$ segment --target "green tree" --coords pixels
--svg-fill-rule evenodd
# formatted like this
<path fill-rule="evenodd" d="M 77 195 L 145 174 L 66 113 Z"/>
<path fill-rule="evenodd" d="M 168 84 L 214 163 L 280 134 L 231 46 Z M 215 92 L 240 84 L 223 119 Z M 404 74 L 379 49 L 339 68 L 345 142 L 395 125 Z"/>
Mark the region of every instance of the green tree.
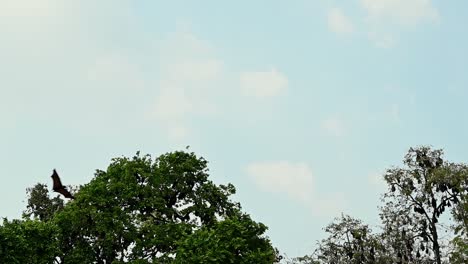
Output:
<path fill-rule="evenodd" d="M 2 225 L 0 225 L 0 263 L 23 264 L 21 263 L 42 264 L 46 264 L 53 263 L 57 254 L 58 245 L 58 241 L 55 236 L 56 233 L 55 226 L 49 222 L 43 222 L 35 220 L 27 220 L 23 221 L 19 220 L 8 221 L 5 218 Z"/>
<path fill-rule="evenodd" d="M 430 257 L 430 251 L 428 239 L 421 239 L 419 235 L 419 229 L 413 225 L 418 222 L 424 221 L 419 215 L 415 215 L 409 207 L 404 212 L 401 207 L 395 208 L 395 204 L 390 202 L 381 208 L 381 213 L 380 213 L 383 224 L 383 232 L 380 234 L 382 246 L 386 249 L 387 255 L 392 256 L 393 262 L 391 263 L 435 263 Z"/>
<path fill-rule="evenodd" d="M 345 215 L 325 228 L 329 235 L 326 239 L 322 240 L 313 254 L 292 260 L 288 263 L 316 264 L 321 263 L 438 263 L 450 261 L 450 263 L 468 263 L 468 166 L 461 163 L 451 163 L 443 160 L 443 150 L 435 150 L 424 146 L 410 149 L 404 159 L 404 167 L 388 169 L 384 177 L 389 189 L 382 197 L 384 204 L 380 209 L 380 216 L 382 223 L 382 233 L 372 234 L 370 229 L 360 221 Z M 454 228 L 455 235 L 451 242 L 452 248 L 442 248 L 442 242 L 439 234 L 442 225 L 439 221 L 445 212 L 451 212 L 455 223 Z"/>
<path fill-rule="evenodd" d="M 43 221 L 47 221 L 51 219 L 56 212 L 60 211 L 64 206 L 64 201 L 57 196 L 51 199 L 49 196 L 49 191 L 45 184 L 38 183 L 33 188 L 27 188 L 28 201 L 26 210 L 23 211 L 23 218 L 30 218 L 37 219 Z"/>
<path fill-rule="evenodd" d="M 208 179 L 207 161 L 191 153 L 178 151 L 162 155 L 154 160 L 148 155 L 141 156 L 138 152 L 133 158 L 121 157 L 115 158 L 105 171 L 98 170 L 91 182 L 82 186 L 75 194 L 76 199 L 64 204 L 60 198 L 50 199 L 45 185 L 37 185 L 28 191 L 29 196 L 27 208 L 24 213 L 24 219 L 35 219 L 25 223 L 32 223 L 49 226 L 54 247 L 55 263 L 172 263 L 176 260 L 182 263 L 192 245 L 201 239 L 222 239 L 204 242 L 212 245 L 217 244 L 219 250 L 239 250 L 233 252 L 241 263 L 249 263 L 249 259 L 257 263 L 271 263 L 276 253 L 267 238 L 263 237 L 266 226 L 255 222 L 240 212 L 240 205 L 230 200 L 229 196 L 236 192 L 233 185 L 216 185 Z M 22 241 L 29 237 L 23 232 L 9 228 L 7 233 L 13 237 Z M 12 244 L 1 240 L 0 249 Z M 233 237 L 232 242 L 223 232 L 229 232 Z M 33 250 L 38 248 L 33 244 L 26 244 Z M 22 246 L 15 249 L 21 250 Z"/>
<path fill-rule="evenodd" d="M 428 147 L 419 147 L 410 149 L 404 160 L 405 168 L 397 168 L 389 169 L 384 177 L 389 187 L 389 191 L 384 196 L 385 205 L 382 210 L 381 217 L 384 224 L 393 234 L 399 233 L 398 241 L 405 244 L 393 248 L 396 254 L 401 257 L 399 262 L 408 262 L 422 254 L 433 256 L 436 263 L 441 264 L 443 259 L 441 248 L 438 223 L 441 216 L 449 207 L 459 205 L 461 196 L 466 192 L 460 184 L 467 176 L 468 171 L 466 165 L 460 164 L 453 164 L 443 161 L 443 150 L 433 150 Z"/>
<path fill-rule="evenodd" d="M 452 240 L 453 250 L 450 255 L 450 263 L 468 263 L 468 190 L 468 177 L 464 177 L 461 175 L 467 175 L 468 173 L 464 172 L 457 177 L 458 180 L 455 184 L 459 185 L 462 191 L 460 197 L 460 202 L 453 208 L 452 213 L 455 223 L 454 227 L 455 235 L 454 239 Z M 452 166 L 458 167 L 457 164 L 452 164 Z M 457 171 L 463 171 L 463 168 Z"/>
<path fill-rule="evenodd" d="M 312 255 L 299 258 L 295 258 L 297 263 L 308 263 L 312 264 L 327 263 L 363 263 L 390 263 L 391 259 L 387 256 L 378 236 L 372 234 L 372 230 L 360 220 L 351 217 L 343 214 L 340 218 L 335 219 L 335 221 L 328 225 L 324 230 L 330 235 L 318 243 L 318 247 Z"/>
<path fill-rule="evenodd" d="M 262 237 L 267 228 L 264 224 L 254 222 L 248 215 L 241 215 L 231 217 L 219 222 L 212 226 L 201 228 L 183 240 L 179 246 L 175 263 L 237 263 L 241 264 L 254 263 L 262 264 L 273 263 L 277 261 L 276 254 L 267 238 Z"/>

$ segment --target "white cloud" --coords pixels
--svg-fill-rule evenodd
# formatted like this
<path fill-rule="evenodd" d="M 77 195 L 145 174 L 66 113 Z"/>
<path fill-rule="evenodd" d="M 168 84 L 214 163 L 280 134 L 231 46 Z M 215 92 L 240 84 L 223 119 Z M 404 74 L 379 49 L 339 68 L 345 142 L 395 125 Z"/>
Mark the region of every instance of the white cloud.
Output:
<path fill-rule="evenodd" d="M 377 47 L 384 48 L 390 48 L 395 46 L 400 31 L 409 28 L 415 27 L 424 23 L 437 22 L 440 20 L 440 15 L 437 9 L 432 4 L 430 0 L 361 0 L 360 4 L 366 13 L 366 21 L 369 28 L 369 39 L 374 42 Z"/>
<path fill-rule="evenodd" d="M 389 112 L 390 115 L 392 120 L 396 122 L 400 121 L 400 108 L 398 104 L 392 104 L 390 109 Z"/>
<path fill-rule="evenodd" d="M 392 34 L 381 32 L 374 30 L 369 33 L 369 37 L 374 43 L 377 47 L 385 49 L 391 48 L 395 46 L 397 41 L 395 36 Z"/>
<path fill-rule="evenodd" d="M 145 86 L 145 80 L 138 66 L 120 54 L 108 54 L 97 58 L 94 63 L 89 68 L 87 74 L 87 78 L 97 86 L 110 88 L 114 91 L 119 88 L 131 90 L 137 90 Z"/>
<path fill-rule="evenodd" d="M 345 125 L 341 119 L 334 117 L 322 121 L 321 125 L 321 129 L 330 134 L 337 137 L 340 137 L 344 135 L 346 131 Z"/>
<path fill-rule="evenodd" d="M 60 48 L 55 42 L 60 42 L 64 29 L 72 19 L 66 15 L 70 15 L 69 11 L 63 1 L 51 0 L 38 1 L 30 0 L 0 0 L 0 55 L 3 50 L 8 51 L 9 55 L 13 52 L 17 52 L 21 50 L 28 58 L 34 58 L 40 52 L 42 52 L 50 46 L 54 48 Z"/>
<path fill-rule="evenodd" d="M 376 23 L 389 22 L 404 25 L 416 25 L 424 22 L 433 21 L 437 21 L 440 17 L 440 16 L 436 8 L 432 5 L 431 0 L 360 0 L 361 5 L 365 10 L 371 23 Z"/>
<path fill-rule="evenodd" d="M 216 107 L 214 99 L 210 96 L 217 87 L 215 84 L 220 80 L 223 74 L 224 70 L 223 62 L 215 57 L 212 47 L 195 36 L 186 30 L 174 32 L 160 47 L 159 54 L 161 73 L 157 82 L 157 86 L 158 90 L 153 108 L 153 115 L 167 131 L 170 137 L 174 139 L 180 140 L 189 135 L 189 119 L 194 117 L 207 115 L 215 112 Z"/>
<path fill-rule="evenodd" d="M 282 73 L 273 68 L 269 71 L 260 71 L 244 72 L 240 74 L 240 83 L 241 91 L 242 95 L 262 98 L 265 97 L 272 97 L 277 96 L 285 92 L 288 86 L 288 80 L 286 76 Z"/>
<path fill-rule="evenodd" d="M 285 161 L 280 161 L 278 162 L 259 162 L 250 164 L 247 168 L 247 174 L 252 177 L 257 185 L 266 190 L 274 192 L 285 193 L 292 198 L 307 203 L 311 201 L 313 187 L 313 176 L 310 168 L 304 163 L 293 163 Z"/>
<path fill-rule="evenodd" d="M 216 49 L 208 42 L 191 32 L 189 23 L 178 25 L 175 32 L 160 38 L 145 30 L 142 22 L 136 14 L 132 1 L 126 0 L 115 3 L 111 0 L 74 2 L 55 0 L 0 0 L 0 55 L 2 62 L 0 69 L 6 76 L 0 79 L 0 119 L 10 115 L 13 123 L 18 113 L 28 117 L 29 113 L 49 119 L 66 117 L 79 127 L 103 128 L 144 119 L 149 120 L 173 138 L 182 139 L 190 135 L 193 119 L 224 115 L 227 111 L 237 114 L 245 105 L 238 86 L 240 72 L 228 73 L 224 62 L 217 54 Z M 280 73 L 273 69 L 259 82 L 268 86 L 260 91 L 275 95 L 287 86 L 287 79 Z M 105 20 L 100 15 L 104 9 L 107 15 Z M 57 107 L 62 108 L 60 112 L 55 111 Z M 257 90 L 254 94 L 260 95 Z"/>
<path fill-rule="evenodd" d="M 156 84 L 157 88 L 156 100 L 151 110 L 152 115 L 171 135 L 175 131 L 186 131 L 178 135 L 190 136 L 190 120 L 196 118 L 218 116 L 233 113 L 237 114 L 249 108 L 248 102 L 245 102 L 245 96 L 260 98 L 270 98 L 283 94 L 288 88 L 288 79 L 283 73 L 274 68 L 268 71 L 252 71 L 230 72 L 226 70 L 225 62 L 216 55 L 216 49 L 209 43 L 190 33 L 189 24 L 185 23 L 179 26 L 176 32 L 169 35 L 167 39 L 159 44 L 158 58 L 159 74 Z"/>
<path fill-rule="evenodd" d="M 0 16 L 14 18 L 12 17 L 22 18 L 43 17 L 47 17 L 54 13 L 61 4 L 61 1 L 53 0 L 44 0 L 40 1 L 34 0 L 2 0 L 0 4 Z"/>
<path fill-rule="evenodd" d="M 192 60 L 178 61 L 168 65 L 168 72 L 169 76 L 167 77 L 175 81 L 195 82 L 199 82 L 213 80 L 217 78 L 221 74 L 222 68 L 222 61 L 215 59 L 208 58 L 203 60 Z"/>
<path fill-rule="evenodd" d="M 179 87 L 164 86 L 159 93 L 156 99 L 155 106 L 155 114 L 158 119 L 164 120 L 168 122 L 175 121 L 183 119 L 190 113 L 193 108 L 193 104 L 187 96 L 184 89 Z"/>
<path fill-rule="evenodd" d="M 1 0 L 0 5 L 0 59 L 0 72 L 4 73 L 0 81 L 0 120 L 5 115 L 11 115 L 18 119 L 31 116 L 48 120 L 62 118 L 79 127 L 91 127 L 90 121 L 95 119 L 98 124 L 103 118 L 102 108 L 108 111 L 122 94 L 108 93 L 111 87 L 124 88 L 124 84 L 135 84 L 139 78 L 123 58 L 109 58 L 107 53 L 112 53 L 115 47 L 102 42 L 103 38 L 92 38 L 96 36 L 102 36 L 107 33 L 106 37 L 121 35 L 131 39 L 135 36 L 121 27 L 124 22 L 114 20 L 111 29 L 102 25 L 102 19 L 88 15 L 84 7 L 86 1 L 71 1 L 49 0 L 40 1 L 34 0 Z M 96 11 L 105 10 L 110 17 L 116 17 L 126 11 L 121 1 L 110 9 L 100 2 L 92 4 Z M 15 105 L 14 112 L 2 113 L 1 108 L 12 109 L 7 105 Z M 113 109 L 113 116 L 122 116 L 117 112 L 123 107 Z M 129 23 L 130 19 L 121 19 Z M 105 69 L 111 65 L 115 68 Z M 119 28 L 118 33 L 113 29 Z M 92 126 L 95 131 L 97 126 Z"/>
<path fill-rule="evenodd" d="M 328 26 L 330 30 L 338 34 L 344 35 L 348 35 L 354 32 L 354 27 L 350 19 L 343 13 L 341 9 L 337 8 L 333 8 L 329 10 L 328 15 Z"/>
<path fill-rule="evenodd" d="M 307 164 L 302 162 L 275 161 L 269 162 L 256 162 L 249 164 L 246 168 L 247 175 L 253 180 L 255 184 L 263 190 L 274 193 L 286 195 L 291 199 L 301 203 L 311 209 L 312 212 L 317 215 L 330 215 L 338 212 L 344 207 L 344 199 L 341 195 L 335 194 L 332 196 L 321 195 L 317 194 L 314 180 L 314 176 L 311 169 Z"/>

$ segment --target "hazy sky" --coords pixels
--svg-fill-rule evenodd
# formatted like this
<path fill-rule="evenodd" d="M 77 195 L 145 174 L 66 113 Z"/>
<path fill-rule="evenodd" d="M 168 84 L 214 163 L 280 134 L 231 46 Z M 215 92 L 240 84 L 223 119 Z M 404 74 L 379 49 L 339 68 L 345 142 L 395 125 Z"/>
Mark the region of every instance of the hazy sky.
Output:
<path fill-rule="evenodd" d="M 342 212 L 358 217 L 371 224 L 377 224 L 379 197 L 386 187 L 379 178 L 386 169 L 400 164 L 409 147 L 426 143 L 444 149 L 449 160 L 459 162 L 468 160 L 467 124 L 468 102 L 468 22 L 466 1 L 386 0 L 323 1 L 317 0 L 192 1 L 46 0 L 0 0 L 0 212 L 0 216 L 19 217 L 25 207 L 26 189 L 38 182 L 50 184 L 52 168 L 57 168 L 65 184 L 86 184 L 97 169 L 105 169 L 113 157 L 134 155 L 137 150 L 157 156 L 169 151 L 183 150 L 186 145 L 209 161 L 212 180 L 217 184 L 233 183 L 238 191 L 234 197 L 255 220 L 265 223 L 274 246 L 292 257 L 310 253 L 317 240 L 324 237 L 322 228 Z"/>

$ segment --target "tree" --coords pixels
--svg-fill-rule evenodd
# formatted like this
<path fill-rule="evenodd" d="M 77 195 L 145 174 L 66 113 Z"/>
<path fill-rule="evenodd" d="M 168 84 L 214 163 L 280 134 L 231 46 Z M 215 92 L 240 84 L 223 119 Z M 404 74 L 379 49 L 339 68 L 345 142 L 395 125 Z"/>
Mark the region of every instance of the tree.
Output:
<path fill-rule="evenodd" d="M 468 240 L 466 236 L 467 235 L 463 236 L 456 236 L 452 241 L 453 246 L 454 244 L 454 248 L 450 255 L 450 263 L 457 264 L 461 264 L 468 263 Z"/>
<path fill-rule="evenodd" d="M 49 192 L 45 184 L 38 183 L 33 188 L 27 188 L 28 201 L 26 210 L 23 211 L 23 218 L 29 218 L 38 219 L 42 221 L 47 221 L 51 219 L 55 213 L 63 209 L 64 205 L 63 200 L 57 197 L 51 199 L 49 196 Z"/>
<path fill-rule="evenodd" d="M 395 204 L 390 202 L 381 208 L 381 217 L 383 224 L 382 232 L 380 235 L 382 246 L 386 249 L 387 255 L 392 256 L 393 262 L 391 263 L 435 263 L 430 257 L 430 249 L 428 245 L 428 241 L 418 239 L 418 230 L 413 224 L 419 221 L 422 221 L 419 216 L 412 213 L 411 208 L 407 208 L 403 213 L 402 208 L 395 208 Z"/>
<path fill-rule="evenodd" d="M 13 264 L 17 263 L 48 264 L 53 262 L 57 253 L 58 246 L 57 244 L 55 228 L 50 222 L 43 222 L 35 220 L 24 220 L 26 221 L 17 220 L 9 221 L 4 218 L 3 223 L 0 227 L 0 263 L 9 263 Z"/>
<path fill-rule="evenodd" d="M 433 150 L 427 147 L 410 148 L 404 160 L 405 168 L 397 168 L 389 169 L 384 177 L 389 187 L 389 191 L 384 196 L 385 205 L 382 210 L 381 217 L 384 224 L 389 231 L 400 233 L 398 241 L 405 244 L 393 248 L 396 254 L 400 257 L 399 262 L 407 262 L 424 253 L 429 256 L 433 256 L 436 263 L 440 264 L 442 260 L 438 223 L 441 216 L 449 207 L 458 205 L 461 197 L 467 190 L 462 188 L 460 184 L 467 176 L 467 165 L 444 162 L 442 150 Z"/>
<path fill-rule="evenodd" d="M 248 215 L 243 214 L 238 216 L 231 217 L 217 223 L 211 227 L 204 227 L 198 230 L 183 240 L 179 246 L 175 263 L 237 263 L 241 264 L 246 263 L 271 264 L 278 260 L 276 258 L 276 253 L 271 246 L 268 239 L 262 237 L 267 228 L 264 224 L 253 222 Z"/>
<path fill-rule="evenodd" d="M 162 155 L 154 160 L 148 155 L 141 156 L 138 152 L 133 158 L 121 157 L 115 158 L 105 171 L 99 169 L 92 180 L 75 192 L 75 200 L 70 201 L 59 210 L 55 201 L 48 199 L 46 186 L 38 185 L 29 192 L 28 209 L 24 216 L 35 218 L 40 223 L 50 224 L 54 233 L 56 263 L 173 263 L 178 255 L 177 262 L 181 260 L 191 247 L 190 242 L 196 243 L 199 238 L 222 238 L 224 244 L 219 244 L 219 248 L 240 250 L 242 259 L 266 260 L 275 256 L 275 252 L 268 239 L 262 236 L 267 227 L 255 222 L 240 212 L 240 205 L 230 200 L 230 196 L 236 192 L 233 185 L 216 185 L 208 179 L 207 161 L 191 153 L 177 151 Z M 230 241 L 221 233 L 229 230 L 238 235 L 235 241 Z M 204 241 L 213 245 L 220 241 Z"/>
<path fill-rule="evenodd" d="M 325 228 L 329 236 L 320 242 L 314 254 L 294 259 L 291 263 L 317 264 L 322 263 L 439 263 L 450 261 L 450 263 L 468 263 L 468 166 L 460 163 L 451 163 L 443 160 L 443 151 L 424 147 L 411 148 L 405 156 L 403 168 L 394 168 L 387 170 L 384 178 L 388 185 L 388 191 L 383 196 L 382 200 L 384 204 L 380 209 L 380 216 L 382 223 L 382 233 L 372 234 L 370 229 L 360 221 L 345 215 Z M 451 242 L 452 248 L 443 249 L 443 244 L 439 234 L 442 226 L 439 222 L 444 213 L 451 211 L 455 223 L 454 228 L 455 235 Z"/>
<path fill-rule="evenodd" d="M 389 263 L 389 257 L 385 254 L 384 249 L 377 235 L 372 234 L 372 230 L 366 225 L 359 220 L 346 215 L 342 215 L 324 229 L 330 236 L 318 243 L 318 247 L 312 255 L 295 259 L 299 263 L 309 263 L 313 264 L 328 263 L 359 263 L 363 264 L 368 263 Z"/>
<path fill-rule="evenodd" d="M 452 213 L 453 218 L 455 221 L 454 229 L 455 233 L 455 236 L 451 242 L 454 248 L 450 255 L 450 263 L 468 263 L 468 191 L 468 177 L 459 176 L 457 184 L 461 186 L 460 190 L 463 190 L 460 196 L 460 202 L 453 208 Z"/>

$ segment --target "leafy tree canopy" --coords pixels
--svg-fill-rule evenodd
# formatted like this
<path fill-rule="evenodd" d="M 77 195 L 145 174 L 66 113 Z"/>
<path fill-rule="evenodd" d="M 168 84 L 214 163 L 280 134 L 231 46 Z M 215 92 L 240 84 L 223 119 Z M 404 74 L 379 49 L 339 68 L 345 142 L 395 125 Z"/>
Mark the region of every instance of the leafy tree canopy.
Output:
<path fill-rule="evenodd" d="M 318 243 L 318 247 L 314 254 L 293 260 L 292 263 L 437 263 L 468 263 L 468 205 L 468 165 L 461 163 L 452 163 L 443 159 L 443 151 L 425 146 L 410 149 L 404 158 L 404 166 L 390 169 L 385 173 L 384 178 L 388 186 L 388 190 L 383 196 L 382 200 L 385 204 L 380 208 L 381 226 L 382 232 L 377 234 L 371 234 L 370 229 L 360 221 L 347 216 L 337 220 L 325 229 L 329 234 L 327 238 Z M 441 217 L 447 213 L 451 213 L 455 223 L 453 230 L 455 235 L 451 241 L 451 246 L 443 245 L 441 238 Z"/>
<path fill-rule="evenodd" d="M 153 160 L 150 156 L 137 154 L 131 158 L 123 157 L 115 158 L 105 171 L 98 170 L 91 182 L 81 186 L 75 195 L 76 199 L 68 202 L 65 206 L 58 198 L 50 199 L 45 185 L 38 185 L 28 190 L 29 198 L 27 208 L 24 213 L 24 221 L 16 220 L 12 223 L 6 222 L 0 229 L 2 236 L 0 248 L 10 256 L 15 256 L 24 247 L 34 251 L 27 255 L 34 259 L 45 259 L 45 263 L 51 263 L 51 258 L 57 263 L 197 263 L 200 257 L 207 256 L 202 263 L 219 263 L 218 259 L 237 259 L 236 263 L 271 263 L 276 256 L 276 252 L 264 234 L 267 228 L 263 224 L 254 222 L 251 218 L 241 212 L 240 205 L 230 200 L 230 196 L 236 192 L 233 185 L 217 185 L 208 179 L 207 161 L 191 153 L 177 151 L 162 155 Z M 32 234 L 24 231 L 25 226 L 38 233 L 36 237 L 50 242 L 51 248 L 41 249 L 35 243 L 25 242 Z M 11 238 L 25 243 L 9 248 Z M 47 257 L 42 257 L 38 252 L 46 252 Z M 198 254 L 191 255 L 194 249 Z"/>
<path fill-rule="evenodd" d="M 263 264 L 272 263 L 278 260 L 275 256 L 276 254 L 270 245 L 269 241 L 261 237 L 267 228 L 263 224 L 254 222 L 248 215 L 238 215 L 217 223 L 211 227 L 203 227 L 182 241 L 179 247 L 176 260 L 176 263 L 236 263 L 243 264 L 254 263 Z"/>

